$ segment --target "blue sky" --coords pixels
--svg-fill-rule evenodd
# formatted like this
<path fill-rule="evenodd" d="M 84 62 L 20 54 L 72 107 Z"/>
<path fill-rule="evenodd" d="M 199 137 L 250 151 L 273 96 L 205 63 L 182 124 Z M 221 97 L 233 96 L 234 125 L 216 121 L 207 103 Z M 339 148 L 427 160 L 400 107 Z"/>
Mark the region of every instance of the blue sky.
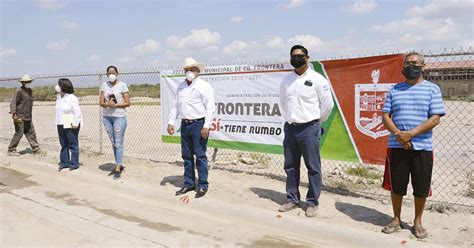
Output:
<path fill-rule="evenodd" d="M 366 55 L 421 49 L 440 52 L 446 49 L 474 46 L 474 0 L 430 0 L 426 1 L 392 0 L 379 1 L 373 0 L 287 0 L 283 1 L 269 0 L 202 0 L 198 1 L 170 0 L 134 0 L 0 0 L 1 21 L 0 26 L 0 77 L 15 77 L 25 73 L 40 74 L 104 70 L 107 65 L 116 65 L 121 69 L 159 68 L 180 65 L 189 55 L 206 64 L 224 64 L 240 62 L 287 60 L 289 47 L 298 43 L 308 47 L 312 59 L 319 60 L 326 58 Z"/>

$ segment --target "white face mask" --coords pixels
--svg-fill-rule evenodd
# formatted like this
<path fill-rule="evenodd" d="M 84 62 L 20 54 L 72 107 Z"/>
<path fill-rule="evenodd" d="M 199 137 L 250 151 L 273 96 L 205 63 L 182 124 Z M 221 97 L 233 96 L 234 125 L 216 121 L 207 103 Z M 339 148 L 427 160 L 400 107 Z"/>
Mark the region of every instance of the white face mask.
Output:
<path fill-rule="evenodd" d="M 55 90 L 57 93 L 61 93 L 61 89 L 59 85 L 57 85 L 55 86 Z"/>
<path fill-rule="evenodd" d="M 109 73 L 108 78 L 110 82 L 115 82 L 117 80 L 117 76 L 114 74 L 110 74 Z"/>
<path fill-rule="evenodd" d="M 190 82 L 192 82 L 196 77 L 196 76 L 192 71 L 188 71 L 187 73 L 186 71 L 186 79 Z"/>

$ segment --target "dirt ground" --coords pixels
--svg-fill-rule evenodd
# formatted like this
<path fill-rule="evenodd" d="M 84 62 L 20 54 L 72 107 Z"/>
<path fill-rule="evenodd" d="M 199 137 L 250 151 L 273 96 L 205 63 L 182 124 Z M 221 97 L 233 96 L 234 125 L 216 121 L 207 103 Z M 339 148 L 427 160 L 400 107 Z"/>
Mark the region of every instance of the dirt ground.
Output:
<path fill-rule="evenodd" d="M 277 213 L 278 206 L 286 201 L 284 182 L 264 177 L 218 169 L 210 170 L 210 190 L 203 199 L 195 199 L 193 194 L 189 193 L 189 202 L 174 196 L 174 192 L 181 186 L 183 169 L 178 164 L 128 158 L 127 168 L 120 180 L 113 180 L 108 174 L 113 167 L 109 158 L 92 154 L 81 154 L 82 165 L 79 170 L 57 172 L 58 152 L 46 149 L 47 155 L 31 155 L 22 142 L 25 154 L 19 157 L 7 157 L 3 151 L 0 155 L 1 247 L 188 247 L 192 246 L 205 247 L 403 247 L 470 247 L 474 246 L 473 213 L 449 211 L 443 214 L 426 211 L 423 219 L 430 236 L 425 240 L 417 240 L 409 230 L 414 214 L 414 208 L 404 207 L 402 213 L 406 228 L 393 235 L 387 235 L 380 232 L 381 228 L 391 221 L 391 207 L 388 202 L 384 203 L 359 197 L 341 195 L 323 191 L 321 196 L 318 218 L 306 218 L 301 208 L 285 213 Z M 7 147 L 7 141 L 1 140 L 1 147 Z M 308 188 L 301 187 L 302 195 Z"/>

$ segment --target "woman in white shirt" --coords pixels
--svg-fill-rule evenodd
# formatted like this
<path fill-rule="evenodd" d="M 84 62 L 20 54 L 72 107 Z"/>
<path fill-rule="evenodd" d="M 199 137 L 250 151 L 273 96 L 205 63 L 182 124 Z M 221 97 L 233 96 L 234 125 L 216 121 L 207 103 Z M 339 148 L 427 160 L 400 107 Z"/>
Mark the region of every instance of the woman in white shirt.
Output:
<path fill-rule="evenodd" d="M 78 139 L 82 118 L 81 112 L 78 99 L 74 94 L 74 88 L 71 81 L 66 78 L 60 78 L 55 88 L 55 89 L 58 94 L 56 100 L 56 114 L 55 123 L 57 127 L 61 147 L 60 156 L 59 171 L 65 168 L 69 168 L 69 170 L 74 170 L 79 168 L 79 148 Z"/>
<path fill-rule="evenodd" d="M 124 144 L 124 136 L 127 125 L 126 108 L 130 106 L 129 90 L 126 84 L 118 79 L 118 69 L 114 66 L 108 66 L 106 72 L 109 81 L 103 83 L 100 90 L 99 103 L 103 110 L 103 123 L 111 141 L 115 160 L 115 168 L 109 175 L 114 175 L 114 179 L 120 178 L 122 172 L 125 168 L 123 164 Z"/>

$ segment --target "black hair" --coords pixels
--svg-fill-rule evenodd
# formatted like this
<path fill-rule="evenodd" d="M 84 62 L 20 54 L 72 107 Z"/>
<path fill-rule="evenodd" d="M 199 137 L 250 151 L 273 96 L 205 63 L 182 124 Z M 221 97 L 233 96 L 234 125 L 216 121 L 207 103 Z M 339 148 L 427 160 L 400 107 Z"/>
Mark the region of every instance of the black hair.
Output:
<path fill-rule="evenodd" d="M 114 69 L 118 74 L 119 72 L 116 66 L 111 66 L 113 65 L 109 66 L 108 66 L 106 70 L 106 72 L 107 74 L 109 69 Z"/>
<path fill-rule="evenodd" d="M 293 51 L 298 49 L 302 50 L 305 55 L 308 56 L 308 51 L 304 46 L 300 45 L 293 45 L 295 46 L 291 47 L 290 51 L 290 55 L 291 55 Z"/>
<path fill-rule="evenodd" d="M 74 88 L 72 83 L 69 79 L 65 78 L 61 78 L 58 80 L 58 84 L 61 89 L 61 91 L 69 94 L 73 94 L 74 92 Z"/>

